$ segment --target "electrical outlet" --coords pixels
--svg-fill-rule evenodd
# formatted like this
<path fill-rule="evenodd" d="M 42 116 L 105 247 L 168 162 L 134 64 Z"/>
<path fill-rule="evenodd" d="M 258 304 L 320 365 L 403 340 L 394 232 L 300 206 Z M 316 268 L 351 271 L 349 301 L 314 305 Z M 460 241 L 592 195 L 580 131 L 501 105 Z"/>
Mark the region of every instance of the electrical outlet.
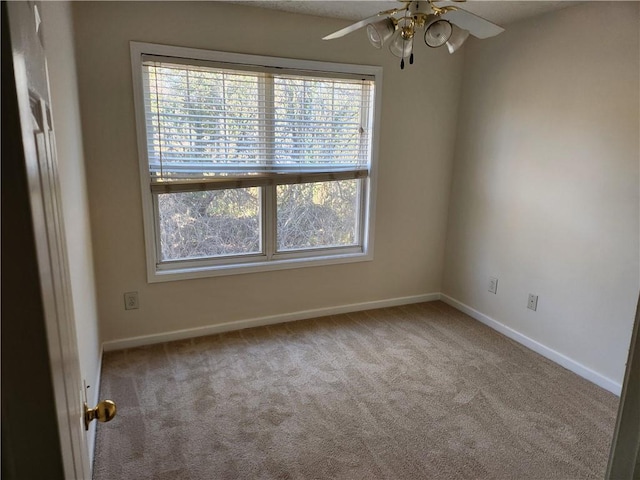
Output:
<path fill-rule="evenodd" d="M 127 310 L 138 309 L 139 307 L 139 303 L 138 292 L 128 292 L 124 294 L 125 309 Z"/>
<path fill-rule="evenodd" d="M 494 277 L 490 277 L 489 288 L 488 290 L 490 293 L 497 294 L 497 291 L 498 279 Z"/>
<path fill-rule="evenodd" d="M 535 311 L 537 310 L 538 296 L 539 295 L 529 294 L 528 303 L 527 308 L 532 310 Z"/>

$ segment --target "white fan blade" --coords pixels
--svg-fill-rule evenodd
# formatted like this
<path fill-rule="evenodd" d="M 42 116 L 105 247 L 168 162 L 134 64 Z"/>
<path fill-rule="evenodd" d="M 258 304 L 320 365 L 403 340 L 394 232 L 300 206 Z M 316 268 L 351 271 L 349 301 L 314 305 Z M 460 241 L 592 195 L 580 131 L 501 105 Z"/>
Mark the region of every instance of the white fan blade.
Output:
<path fill-rule="evenodd" d="M 467 11 L 457 8 L 458 9 L 449 11 L 443 14 L 442 17 L 459 27 L 468 31 L 474 36 L 480 39 L 488 38 L 499 34 L 503 32 L 505 29 L 485 19 Z"/>
<path fill-rule="evenodd" d="M 377 20 L 384 15 L 393 14 L 397 12 L 397 9 L 394 9 L 386 11 L 377 13 L 376 15 L 369 17 L 344 28 L 333 33 L 323 37 L 323 40 L 330 40 L 342 37 L 359 29 Z"/>

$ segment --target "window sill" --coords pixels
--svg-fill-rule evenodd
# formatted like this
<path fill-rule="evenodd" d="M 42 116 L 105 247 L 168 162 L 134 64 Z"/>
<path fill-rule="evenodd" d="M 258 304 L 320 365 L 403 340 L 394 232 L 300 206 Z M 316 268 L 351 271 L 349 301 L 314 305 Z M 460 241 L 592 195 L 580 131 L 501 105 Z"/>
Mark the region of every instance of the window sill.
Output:
<path fill-rule="evenodd" d="M 284 259 L 238 264 L 216 265 L 203 265 L 160 269 L 156 268 L 148 272 L 148 282 L 153 283 L 222 276 L 264 272 L 282 270 L 362 262 L 374 260 L 372 253 L 363 253 L 359 252 L 313 257 Z"/>

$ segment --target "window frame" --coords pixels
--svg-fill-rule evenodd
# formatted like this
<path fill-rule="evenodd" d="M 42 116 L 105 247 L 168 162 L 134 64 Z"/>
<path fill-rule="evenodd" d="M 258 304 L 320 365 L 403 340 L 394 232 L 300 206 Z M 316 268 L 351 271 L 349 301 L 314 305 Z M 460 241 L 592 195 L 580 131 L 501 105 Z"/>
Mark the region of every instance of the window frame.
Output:
<path fill-rule="evenodd" d="M 378 149 L 381 113 L 382 67 L 324 62 L 233 53 L 139 42 L 130 42 L 131 59 L 142 205 L 147 275 L 148 283 L 296 268 L 368 261 L 373 260 L 373 250 Z M 158 231 L 159 217 L 157 197 L 160 193 L 151 191 L 151 177 L 149 172 L 142 67 L 143 55 L 154 55 L 179 59 L 189 59 L 234 64 L 240 67 L 259 66 L 327 73 L 373 76 L 374 88 L 371 137 L 371 156 L 368 174 L 363 178 L 357 178 L 359 207 L 362 212 L 357 225 L 360 244 L 356 246 L 313 248 L 282 252 L 277 251 L 276 227 L 277 223 L 276 196 L 277 184 L 260 186 L 261 220 L 260 229 L 262 238 L 261 247 L 262 253 L 188 259 L 161 261 L 160 236 Z"/>

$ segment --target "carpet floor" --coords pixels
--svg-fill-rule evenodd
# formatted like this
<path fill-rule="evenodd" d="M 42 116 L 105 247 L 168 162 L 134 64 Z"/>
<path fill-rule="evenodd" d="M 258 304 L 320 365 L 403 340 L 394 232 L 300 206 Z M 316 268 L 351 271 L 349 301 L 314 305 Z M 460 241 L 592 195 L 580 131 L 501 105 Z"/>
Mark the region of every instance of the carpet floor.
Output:
<path fill-rule="evenodd" d="M 333 316 L 106 353 L 103 360 L 101 397 L 116 400 L 119 414 L 112 422 L 98 426 L 94 479 L 193 479 L 576 479 L 604 477 L 618 404 L 617 397 L 525 348 L 440 301 Z"/>

